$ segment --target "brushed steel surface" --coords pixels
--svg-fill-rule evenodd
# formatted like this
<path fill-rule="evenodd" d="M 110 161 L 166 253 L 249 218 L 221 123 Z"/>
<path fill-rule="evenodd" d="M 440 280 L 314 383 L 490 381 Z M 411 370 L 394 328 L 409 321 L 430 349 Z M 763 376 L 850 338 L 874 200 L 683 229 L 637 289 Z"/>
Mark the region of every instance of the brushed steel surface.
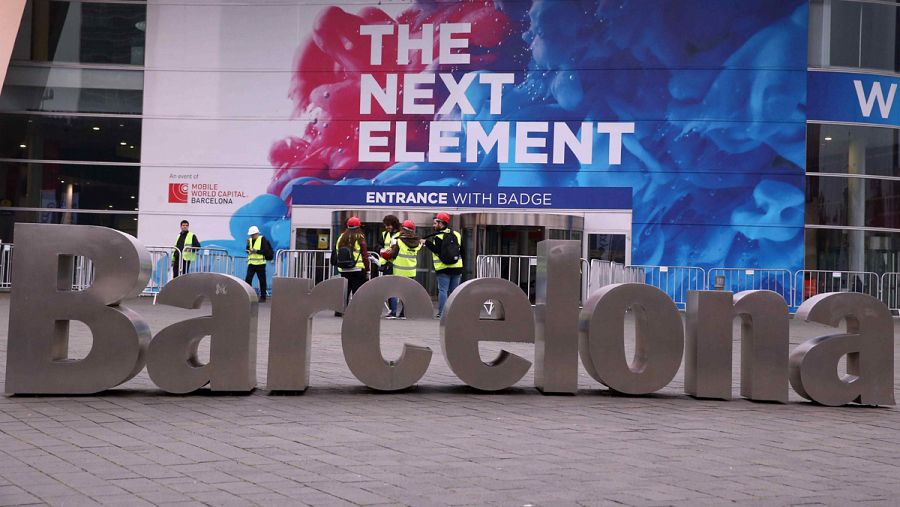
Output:
<path fill-rule="evenodd" d="M 423 287 L 413 279 L 392 275 L 380 276 L 365 283 L 354 295 L 346 309 L 341 332 L 344 358 L 353 375 L 364 384 L 373 389 L 385 391 L 401 390 L 410 387 L 420 380 L 430 364 L 432 352 L 428 347 L 404 344 L 400 358 L 391 361 L 384 359 L 380 346 L 381 317 L 384 304 L 388 298 L 397 297 L 403 303 L 407 319 L 431 319 L 433 310 L 430 297 Z"/>
<path fill-rule="evenodd" d="M 741 320 L 741 396 L 755 401 L 774 401 L 784 403 L 788 402 L 789 312 L 783 295 L 770 290 L 753 290 L 736 293 L 734 297 L 734 312 Z"/>
<path fill-rule="evenodd" d="M 156 303 L 187 309 L 198 309 L 206 298 L 211 304 L 211 315 L 184 320 L 164 328 L 153 337 L 148 350 L 147 368 L 151 379 L 159 388 L 171 393 L 188 393 L 209 384 L 212 391 L 252 391 L 256 386 L 257 330 L 258 300 L 255 290 L 238 277 L 215 273 L 191 273 L 174 278 L 159 293 Z M 205 336 L 210 336 L 210 359 L 206 365 L 199 363 L 197 352 L 200 343 Z"/>
<path fill-rule="evenodd" d="M 578 387 L 578 333 L 579 301 L 581 290 L 581 242 L 566 240 L 546 240 L 538 243 L 537 274 L 535 309 L 535 387 L 544 394 L 555 393 L 576 394 Z"/>
<path fill-rule="evenodd" d="M 151 273 L 150 254 L 135 238 L 115 230 L 102 227 L 20 223 L 15 225 L 16 253 L 13 259 L 13 279 L 20 281 L 11 292 L 5 389 L 7 393 L 32 394 L 90 394 L 114 387 L 132 378 L 143 368 L 145 351 L 151 330 L 139 315 L 119 303 L 124 299 L 136 297 L 147 284 Z M 72 319 L 82 322 L 91 329 L 92 347 L 84 359 L 74 360 L 68 358 L 69 323 Z M 91 259 L 95 270 L 92 284 L 84 290 L 73 290 L 73 262 L 76 255 Z"/>
<path fill-rule="evenodd" d="M 527 373 L 531 366 L 531 362 L 502 348 L 496 359 L 486 364 L 480 357 L 478 342 L 483 341 L 520 343 L 534 343 L 534 320 L 530 303 L 521 288 L 506 280 L 495 278 L 481 278 L 468 281 L 460 285 L 448 298 L 441 321 L 440 331 L 442 351 L 451 370 L 466 384 L 477 389 L 488 391 L 502 390 L 515 384 Z M 500 318 L 480 319 L 483 305 L 488 299 L 503 306 Z"/>
<path fill-rule="evenodd" d="M 867 405 L 895 405 L 893 388 L 894 344 L 892 317 L 889 310 L 881 301 L 863 293 L 825 293 L 808 298 L 798 309 L 795 318 L 837 327 L 843 319 L 846 323 L 846 332 L 813 338 L 802 343 L 790 353 L 790 382 L 795 391 L 805 398 L 823 405 L 834 406 L 855 402 Z M 846 354 L 847 375 L 838 375 L 838 362 Z"/>
<path fill-rule="evenodd" d="M 273 292 L 269 336 L 269 350 L 266 389 L 274 391 L 305 391 L 309 384 L 313 316 L 320 311 L 327 310 L 342 312 L 344 308 L 345 294 L 348 286 L 346 278 L 332 278 L 315 285 L 315 280 L 274 277 L 273 282 Z"/>
<path fill-rule="evenodd" d="M 684 365 L 685 369 L 684 390 L 686 394 L 699 398 L 731 399 L 732 381 L 732 339 L 733 293 L 724 291 L 689 291 L 686 304 Z"/>
<path fill-rule="evenodd" d="M 579 320 L 579 352 L 585 368 L 592 377 L 617 392 L 639 395 L 652 393 L 666 386 L 674 377 L 681 365 L 684 343 L 684 332 L 679 312 L 669 296 L 655 287 L 643 284 L 626 283 L 605 286 L 590 296 L 581 312 Z M 635 319 L 635 360 L 630 364 L 625 354 L 624 339 L 624 320 L 626 311 L 630 307 Z"/>

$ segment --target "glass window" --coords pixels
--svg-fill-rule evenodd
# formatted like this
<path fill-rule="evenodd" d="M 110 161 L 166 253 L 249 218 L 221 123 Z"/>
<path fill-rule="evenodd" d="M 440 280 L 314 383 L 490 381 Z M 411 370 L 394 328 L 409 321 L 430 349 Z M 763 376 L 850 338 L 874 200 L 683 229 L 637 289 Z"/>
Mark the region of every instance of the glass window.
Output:
<path fill-rule="evenodd" d="M 855 67 L 888 70 L 894 72 L 900 70 L 900 40 L 897 36 L 898 30 L 898 8 L 892 5 L 835 0 L 831 3 L 830 50 L 830 65 L 834 66 Z"/>
<path fill-rule="evenodd" d="M 20 111 L 74 112 L 125 114 L 141 115 L 143 98 L 143 70 L 97 69 L 37 66 L 33 64 L 12 64 L 9 69 L 0 98 L 0 111 Z"/>
<path fill-rule="evenodd" d="M 890 228 L 900 229 L 900 181 L 867 178 L 823 177 L 812 176 L 807 178 L 806 207 L 806 224 Z"/>
<path fill-rule="evenodd" d="M 38 61 L 104 64 L 143 65 L 144 57 L 146 18 L 146 5 L 142 3 L 106 3 L 74 2 L 51 0 L 33 0 L 28 3 L 20 29 L 14 53 L 16 58 Z"/>
<path fill-rule="evenodd" d="M 87 117 L 77 116 L 46 116 L 15 114 L 0 114 L 0 158 L 97 161 L 106 162 L 140 162 L 141 119 L 133 118 Z"/>
<path fill-rule="evenodd" d="M 807 125 L 807 172 L 848 173 L 853 172 L 870 175 L 900 177 L 900 129 L 843 125 L 815 124 Z M 853 171 L 849 170 L 853 159 Z"/>
<path fill-rule="evenodd" d="M 0 162 L 0 207 L 32 207 L 132 211 L 138 208 L 139 166 L 102 166 Z"/>
<path fill-rule="evenodd" d="M 879 273 L 900 271 L 900 232 L 853 231 L 844 229 L 806 229 L 806 269 L 816 270 L 843 270 L 866 271 Z M 863 262 L 856 266 L 850 267 L 854 249 L 863 258 Z"/>
<path fill-rule="evenodd" d="M 0 237 L 4 243 L 15 243 L 13 232 L 15 223 L 45 223 L 106 226 L 124 232 L 133 236 L 137 236 L 137 214 L 118 214 L 75 212 L 68 212 L 55 210 L 37 211 L 27 211 L 0 209 Z"/>
<path fill-rule="evenodd" d="M 596 259 L 624 264 L 626 260 L 626 254 L 625 250 L 626 242 L 626 236 L 623 234 L 588 234 L 588 260 Z"/>

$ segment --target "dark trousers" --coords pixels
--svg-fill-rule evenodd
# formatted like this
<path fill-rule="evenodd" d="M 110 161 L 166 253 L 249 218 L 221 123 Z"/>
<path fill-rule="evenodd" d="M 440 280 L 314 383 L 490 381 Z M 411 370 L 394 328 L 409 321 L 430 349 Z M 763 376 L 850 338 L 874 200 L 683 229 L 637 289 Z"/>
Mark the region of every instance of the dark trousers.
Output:
<path fill-rule="evenodd" d="M 173 274 L 173 278 L 177 277 L 181 274 L 187 274 L 190 269 L 191 261 L 184 261 L 183 263 L 177 259 L 173 261 L 172 266 Z M 183 271 L 179 272 L 182 266 L 183 264 Z"/>
<path fill-rule="evenodd" d="M 348 280 L 348 289 L 347 296 L 345 300 L 345 306 L 349 301 L 350 295 L 355 293 L 367 280 L 365 271 L 355 271 L 351 272 L 341 272 L 340 275 Z"/>
<path fill-rule="evenodd" d="M 267 297 L 266 293 L 267 293 L 266 266 L 265 264 L 257 265 L 248 264 L 247 273 L 245 280 L 247 284 L 252 286 L 252 281 L 254 274 L 258 277 L 260 291 L 259 298 L 260 301 L 265 301 Z"/>

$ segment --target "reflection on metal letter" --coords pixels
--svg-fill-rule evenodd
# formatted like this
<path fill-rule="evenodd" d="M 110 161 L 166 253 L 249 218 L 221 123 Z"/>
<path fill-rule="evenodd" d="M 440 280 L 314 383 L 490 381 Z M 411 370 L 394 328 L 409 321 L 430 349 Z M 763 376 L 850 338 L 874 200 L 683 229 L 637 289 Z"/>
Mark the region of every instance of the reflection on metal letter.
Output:
<path fill-rule="evenodd" d="M 158 296 L 157 303 L 188 309 L 198 309 L 205 298 L 211 302 L 212 316 L 193 318 L 170 325 L 155 335 L 149 346 L 147 366 L 151 378 L 158 387 L 170 393 L 187 393 L 198 389 L 209 383 L 212 391 L 252 391 L 256 386 L 257 326 L 258 301 L 255 291 L 242 280 L 233 276 L 214 273 L 190 273 L 178 277 L 167 283 Z M 197 358 L 198 345 L 205 336 L 210 336 L 210 359 L 208 364 L 202 365 Z"/>
<path fill-rule="evenodd" d="M 863 293 L 827 293 L 817 295 L 803 302 L 796 314 L 795 318 L 837 327 L 842 319 L 846 321 L 847 333 L 823 336 L 811 339 L 799 345 L 790 355 L 790 381 L 793 388 L 803 397 L 823 405 L 836 406 L 854 402 L 869 405 L 891 405 L 895 404 L 893 391 L 894 343 L 892 318 L 888 308 L 880 301 Z M 838 376 L 838 362 L 846 354 L 847 376 Z"/>
<path fill-rule="evenodd" d="M 576 393 L 578 386 L 578 325 L 581 267 L 579 254 L 581 247 L 580 241 L 546 240 L 538 243 L 538 254 L 535 317 L 535 385 L 542 393 Z"/>
<path fill-rule="evenodd" d="M 788 396 L 789 313 L 784 298 L 776 292 L 765 290 L 741 291 L 734 296 L 734 312 L 741 320 L 741 396 L 753 400 L 787 402 Z"/>
<path fill-rule="evenodd" d="M 273 293 L 270 326 L 268 365 L 266 387 L 271 391 L 305 391 L 309 384 L 313 315 L 322 310 L 343 311 L 347 282 L 346 278 L 331 278 L 315 286 L 313 280 L 275 277 L 273 281 Z"/>
<path fill-rule="evenodd" d="M 732 387 L 732 343 L 733 293 L 724 291 L 689 291 L 686 308 L 685 325 L 685 360 L 684 389 L 687 394 L 700 398 L 730 399 Z"/>
<path fill-rule="evenodd" d="M 684 334 L 680 315 L 672 300 L 662 291 L 650 285 L 631 283 L 607 285 L 593 294 L 585 304 L 579 318 L 579 352 L 585 368 L 592 377 L 615 391 L 628 394 L 649 394 L 666 386 L 674 377 L 680 367 L 684 345 Z M 629 365 L 624 349 L 624 318 L 627 308 L 631 308 L 635 321 L 635 356 L 633 364 Z"/>
<path fill-rule="evenodd" d="M 135 238 L 109 228 L 90 226 L 23 224 L 15 225 L 16 254 L 13 258 L 13 278 L 18 282 L 11 294 L 5 392 L 25 394 L 89 394 L 112 388 L 132 378 L 143 368 L 145 351 L 150 335 L 149 327 L 134 311 L 118 304 L 124 299 L 137 296 L 147 284 L 151 270 L 150 254 Z M 81 360 L 68 360 L 69 323 L 72 319 L 83 322 L 91 329 L 93 343 L 90 352 Z M 83 256 L 94 262 L 94 280 L 87 290 L 73 291 L 73 256 Z"/>
<path fill-rule="evenodd" d="M 477 389 L 492 391 L 504 389 L 515 384 L 527 373 L 531 365 L 529 361 L 502 349 L 497 358 L 486 364 L 481 359 L 478 346 L 478 341 L 495 341 L 529 343 L 534 341 L 534 322 L 532 310 L 527 297 L 519 287 L 507 280 L 496 278 L 481 278 L 465 282 L 449 296 L 445 306 L 445 317 L 441 321 L 441 346 L 449 367 L 463 382 Z M 481 307 L 489 297 L 502 306 L 503 319 L 480 319 Z"/>
<path fill-rule="evenodd" d="M 344 314 L 342 329 L 342 342 L 345 361 L 355 377 L 370 388 L 385 391 L 401 390 L 414 385 L 426 373 L 432 354 L 431 348 L 405 344 L 400 357 L 395 361 L 385 361 L 380 348 L 380 318 L 384 302 L 391 297 L 399 297 L 403 304 L 408 319 L 431 319 L 433 310 L 430 297 L 423 287 L 414 280 L 405 277 L 389 275 L 378 277 L 364 284 L 354 295 Z"/>

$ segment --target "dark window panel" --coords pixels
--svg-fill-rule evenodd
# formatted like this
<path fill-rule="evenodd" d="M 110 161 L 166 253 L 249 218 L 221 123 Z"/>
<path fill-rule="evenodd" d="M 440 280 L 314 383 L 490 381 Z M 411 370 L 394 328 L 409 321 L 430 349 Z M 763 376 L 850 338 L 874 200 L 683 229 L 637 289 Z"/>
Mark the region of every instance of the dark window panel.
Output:
<path fill-rule="evenodd" d="M 102 162 L 140 162 L 141 119 L 135 118 L 86 117 L 76 116 L 47 116 L 12 114 L 0 114 L 0 158 L 95 161 Z"/>

